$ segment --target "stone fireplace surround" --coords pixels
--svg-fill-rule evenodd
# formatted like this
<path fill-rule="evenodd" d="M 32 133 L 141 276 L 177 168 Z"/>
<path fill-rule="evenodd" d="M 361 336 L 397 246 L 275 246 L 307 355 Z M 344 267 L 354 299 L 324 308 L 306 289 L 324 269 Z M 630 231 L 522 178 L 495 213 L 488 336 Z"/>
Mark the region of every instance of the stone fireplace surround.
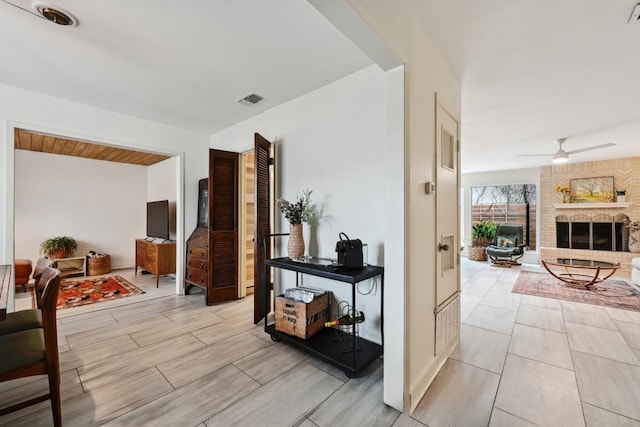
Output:
<path fill-rule="evenodd" d="M 631 259 L 640 255 L 635 253 L 597 250 L 557 248 L 556 217 L 562 215 L 569 216 L 582 215 L 590 217 L 600 214 L 609 215 L 613 217 L 623 214 L 629 217 L 632 221 L 640 219 L 640 157 L 626 158 L 570 164 L 546 166 L 540 168 L 540 202 L 538 207 L 540 215 L 540 259 L 551 259 L 561 257 L 617 262 L 621 264 L 620 273 L 630 274 L 631 268 Z M 555 191 L 558 185 L 565 186 L 570 184 L 571 179 L 597 177 L 614 176 L 614 190 L 627 190 L 626 197 L 626 202 L 631 202 L 620 206 L 591 208 L 587 204 L 583 209 L 572 205 L 570 210 L 562 208 L 562 194 Z"/>

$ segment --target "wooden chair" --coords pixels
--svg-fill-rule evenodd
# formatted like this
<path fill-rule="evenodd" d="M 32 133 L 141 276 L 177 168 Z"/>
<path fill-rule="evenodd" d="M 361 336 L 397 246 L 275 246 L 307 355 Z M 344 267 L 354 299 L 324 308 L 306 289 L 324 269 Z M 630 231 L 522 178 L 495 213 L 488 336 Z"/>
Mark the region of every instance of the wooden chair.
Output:
<path fill-rule="evenodd" d="M 0 336 L 25 330 L 36 328 L 42 328 L 42 322 L 41 303 L 44 287 L 40 280 L 43 273 L 47 267 L 51 267 L 55 265 L 55 261 L 45 258 L 40 258 L 37 263 L 32 276 L 35 280 L 35 288 L 37 309 L 31 309 L 8 313 L 6 317 L 5 321 L 0 321 Z"/>
<path fill-rule="evenodd" d="M 51 267 L 56 268 L 58 263 L 54 260 L 47 258 L 40 258 L 37 262 L 33 272 L 33 278 L 35 282 L 36 303 L 40 309 L 40 300 L 42 296 L 43 288 L 42 286 L 38 286 L 39 284 L 40 278 L 44 271 L 47 267 Z"/>
<path fill-rule="evenodd" d="M 56 316 L 56 303 L 59 289 L 60 277 L 60 270 L 52 268 L 45 268 L 40 280 L 43 286 L 43 291 L 41 303 L 42 321 L 43 327 L 24 330 L 0 336 L 0 382 L 12 380 L 30 376 L 47 375 L 49 380 L 49 392 L 16 404 L 0 409 L 0 416 L 4 415 L 46 400 L 51 400 L 54 426 L 62 426 L 62 416 L 60 394 L 60 372 L 57 339 Z"/>

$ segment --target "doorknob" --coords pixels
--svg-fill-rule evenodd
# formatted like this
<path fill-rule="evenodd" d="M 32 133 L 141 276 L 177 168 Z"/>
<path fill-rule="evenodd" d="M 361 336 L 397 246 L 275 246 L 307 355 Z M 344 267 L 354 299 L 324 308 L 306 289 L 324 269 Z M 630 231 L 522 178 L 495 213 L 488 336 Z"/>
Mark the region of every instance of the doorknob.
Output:
<path fill-rule="evenodd" d="M 449 245 L 440 243 L 438 245 L 438 251 L 448 251 L 449 249 Z"/>

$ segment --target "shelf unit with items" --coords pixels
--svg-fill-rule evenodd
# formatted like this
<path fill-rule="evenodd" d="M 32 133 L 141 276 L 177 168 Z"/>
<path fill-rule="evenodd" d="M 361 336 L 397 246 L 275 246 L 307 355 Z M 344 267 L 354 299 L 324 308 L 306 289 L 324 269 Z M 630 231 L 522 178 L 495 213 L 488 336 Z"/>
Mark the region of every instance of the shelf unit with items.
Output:
<path fill-rule="evenodd" d="M 86 259 L 85 255 L 80 257 L 73 257 L 65 258 L 53 259 L 61 273 L 59 277 L 86 276 Z"/>
<path fill-rule="evenodd" d="M 384 267 L 368 266 L 360 269 L 346 270 L 331 266 L 293 261 L 287 257 L 266 260 L 266 277 L 270 277 L 270 269 L 274 268 L 292 271 L 296 273 L 296 288 L 300 282 L 301 275 L 309 275 L 328 279 L 350 285 L 352 293 L 351 306 L 355 311 L 356 303 L 357 284 L 365 280 L 380 277 L 380 323 L 381 345 L 361 337 L 357 333 L 357 325 L 353 325 L 350 332 L 329 327 L 323 329 L 306 339 L 301 338 L 276 330 L 275 324 L 265 321 L 265 332 L 269 334 L 274 341 L 281 341 L 297 347 L 314 356 L 343 370 L 346 375 L 351 378 L 356 376 L 383 354 L 383 305 Z M 265 301 L 266 313 L 270 313 L 272 309 L 271 297 L 267 291 Z"/>

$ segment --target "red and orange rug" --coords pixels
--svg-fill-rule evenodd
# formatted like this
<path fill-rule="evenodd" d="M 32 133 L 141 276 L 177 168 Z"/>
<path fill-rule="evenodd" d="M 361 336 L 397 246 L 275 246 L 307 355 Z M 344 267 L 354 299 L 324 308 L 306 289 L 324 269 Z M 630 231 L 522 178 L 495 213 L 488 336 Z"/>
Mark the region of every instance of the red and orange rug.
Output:
<path fill-rule="evenodd" d="M 144 293 L 145 292 L 119 276 L 110 276 L 112 277 L 88 278 L 76 280 L 63 280 L 61 283 L 57 303 L 57 309 L 61 309 L 80 306 L 99 302 L 108 301 L 120 298 Z"/>

